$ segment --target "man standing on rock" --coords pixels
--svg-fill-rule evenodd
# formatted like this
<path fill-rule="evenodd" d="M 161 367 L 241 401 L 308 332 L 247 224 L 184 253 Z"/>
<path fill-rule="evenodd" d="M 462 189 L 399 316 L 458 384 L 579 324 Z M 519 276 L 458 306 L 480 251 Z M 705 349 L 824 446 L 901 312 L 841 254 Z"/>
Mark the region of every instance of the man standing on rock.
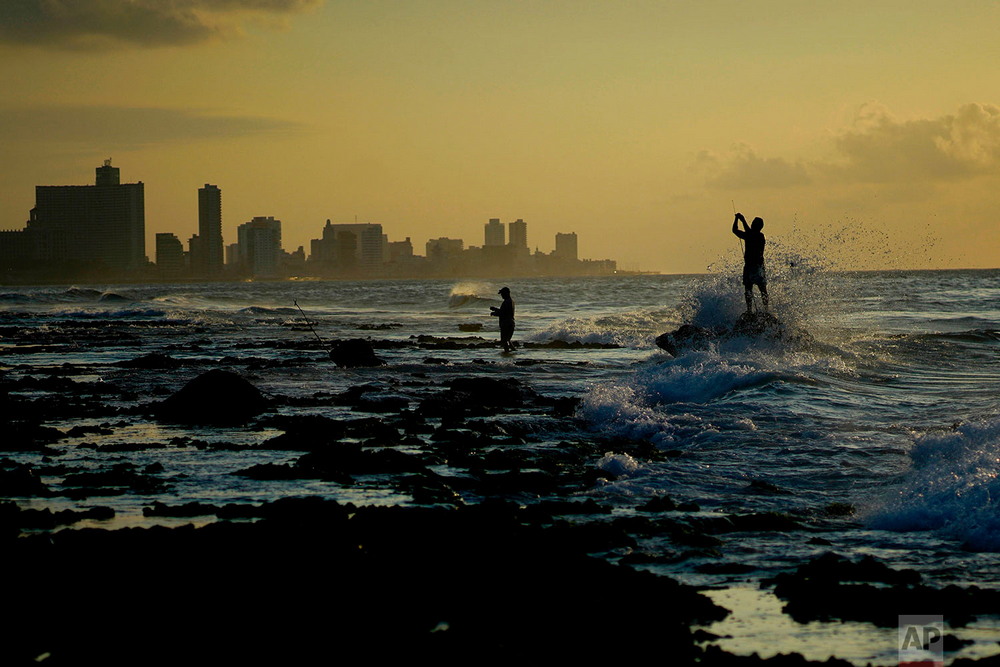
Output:
<path fill-rule="evenodd" d="M 765 237 L 761 231 L 765 221 L 761 218 L 756 216 L 749 227 L 742 213 L 736 213 L 732 228 L 732 232 L 741 239 L 745 241 L 744 254 L 743 284 L 745 289 L 745 297 L 747 309 L 747 313 L 751 313 L 753 308 L 752 288 L 755 283 L 760 290 L 763 306 L 766 311 L 769 301 L 764 261 Z M 738 222 L 742 222 L 743 230 L 738 229 Z"/>
<path fill-rule="evenodd" d="M 510 291 L 508 287 L 503 287 L 498 292 L 504 300 L 500 307 L 490 306 L 491 315 L 499 317 L 500 338 L 500 342 L 505 352 L 510 352 L 512 348 L 511 341 L 515 326 L 514 313 L 515 311 L 513 302 L 510 295 Z"/>

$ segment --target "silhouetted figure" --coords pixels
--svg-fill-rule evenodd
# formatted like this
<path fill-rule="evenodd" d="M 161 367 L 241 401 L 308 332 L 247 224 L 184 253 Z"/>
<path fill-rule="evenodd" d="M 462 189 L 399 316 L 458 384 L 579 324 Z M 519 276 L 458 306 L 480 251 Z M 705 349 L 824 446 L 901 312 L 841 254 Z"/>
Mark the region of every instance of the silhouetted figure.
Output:
<path fill-rule="evenodd" d="M 745 297 L 748 313 L 752 311 L 752 287 L 756 284 L 760 291 L 763 305 L 766 311 L 769 301 L 764 261 L 765 235 L 761 232 L 764 222 L 762 218 L 756 216 L 749 227 L 742 213 L 736 213 L 731 232 L 745 241 L 744 256 L 743 283 L 745 290 Z M 743 229 L 737 227 L 741 221 Z"/>
<path fill-rule="evenodd" d="M 504 300 L 500 307 L 491 306 L 491 315 L 499 317 L 500 337 L 500 341 L 506 353 L 512 350 L 511 340 L 515 326 L 514 313 L 515 311 L 514 304 L 510 296 L 510 291 L 508 287 L 503 287 L 498 292 Z"/>

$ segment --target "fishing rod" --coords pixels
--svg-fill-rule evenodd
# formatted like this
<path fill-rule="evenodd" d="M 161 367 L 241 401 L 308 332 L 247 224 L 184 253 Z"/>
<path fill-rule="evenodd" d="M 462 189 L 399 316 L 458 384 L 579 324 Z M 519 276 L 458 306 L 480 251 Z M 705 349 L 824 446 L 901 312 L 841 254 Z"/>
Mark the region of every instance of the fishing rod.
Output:
<path fill-rule="evenodd" d="M 321 338 L 315 330 L 307 317 L 297 302 L 297 300 L 293 300 L 294 304 L 298 309 L 309 328 L 320 343 L 320 345 L 324 343 Z"/>
<path fill-rule="evenodd" d="M 745 251 L 742 238 L 738 236 L 738 240 L 741 248 L 741 253 L 745 255 Z M 737 213 L 735 205 L 734 200 L 731 199 L 734 215 L 734 217 Z"/>

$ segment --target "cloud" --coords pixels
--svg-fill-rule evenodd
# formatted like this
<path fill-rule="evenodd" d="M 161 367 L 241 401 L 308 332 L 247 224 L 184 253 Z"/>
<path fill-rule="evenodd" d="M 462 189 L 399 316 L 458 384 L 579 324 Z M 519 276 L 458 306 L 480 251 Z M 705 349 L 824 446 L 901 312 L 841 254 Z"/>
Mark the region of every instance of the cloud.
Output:
<path fill-rule="evenodd" d="M 195 44 L 241 33 L 243 22 L 284 18 L 319 6 L 324 0 L 4 0 L 0 7 L 0 43 L 66 50 L 101 50 L 117 48 L 141 48 Z"/>
<path fill-rule="evenodd" d="M 763 158 L 748 146 L 740 145 L 728 156 L 723 160 L 706 152 L 701 154 L 698 159 L 702 169 L 707 169 L 709 173 L 708 182 L 710 186 L 726 189 L 763 188 L 782 188 L 809 184 L 812 180 L 807 171 L 806 165 L 797 162 L 793 163 L 781 158 Z"/>
<path fill-rule="evenodd" d="M 203 140 L 232 138 L 256 135 L 302 131 L 304 126 L 280 119 L 249 116 L 214 115 L 201 110 L 99 106 L 61 106 L 53 107 L 17 109 L 0 109 L 0 143 L 11 145 L 22 143 L 36 145 L 45 143 L 66 146 L 87 146 L 102 150 L 128 150 L 160 143 L 185 143 Z"/>
<path fill-rule="evenodd" d="M 899 119 L 883 106 L 869 102 L 858 109 L 851 126 L 833 135 L 830 160 L 792 161 L 779 157 L 762 157 L 744 144 L 722 157 L 704 153 L 697 158 L 697 165 L 702 171 L 709 186 L 726 189 L 745 188 L 783 188 L 821 183 L 897 185 L 924 187 L 971 179 L 988 175 L 1000 175 L 1000 106 L 972 103 L 960 107 L 956 113 L 930 119 Z"/>
<path fill-rule="evenodd" d="M 884 107 L 874 104 L 865 105 L 859 110 L 853 128 L 842 133 L 834 141 L 840 160 L 817 167 L 846 181 L 885 183 L 916 180 L 933 182 L 958 180 L 983 175 L 1000 173 L 1000 107 L 973 103 L 962 106 L 957 113 L 934 119 L 898 120 Z"/>

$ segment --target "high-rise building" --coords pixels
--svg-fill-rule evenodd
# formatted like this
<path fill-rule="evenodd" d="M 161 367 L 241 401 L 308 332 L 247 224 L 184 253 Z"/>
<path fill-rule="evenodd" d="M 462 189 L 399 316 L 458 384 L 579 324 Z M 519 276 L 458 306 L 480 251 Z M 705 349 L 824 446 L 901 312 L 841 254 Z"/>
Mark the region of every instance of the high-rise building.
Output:
<path fill-rule="evenodd" d="M 514 248 L 528 248 L 527 237 L 527 225 L 522 219 L 518 219 L 508 224 L 509 231 L 508 238 L 508 245 Z"/>
<path fill-rule="evenodd" d="M 111 166 L 111 161 L 107 160 L 102 167 L 96 169 L 95 186 L 36 186 L 36 202 L 25 230 L 34 239 L 38 254 L 36 261 L 79 263 L 83 265 L 101 266 L 116 271 L 132 271 L 146 264 L 145 247 L 144 187 L 142 182 L 121 184 L 119 169 Z"/>
<path fill-rule="evenodd" d="M 553 254 L 556 257 L 565 260 L 574 261 L 578 261 L 578 243 L 577 234 L 575 233 L 557 233 L 555 237 L 555 248 Z"/>
<path fill-rule="evenodd" d="M 182 242 L 173 233 L 157 233 L 155 237 L 156 266 L 161 278 L 177 278 L 183 273 L 184 265 L 184 254 Z"/>
<path fill-rule="evenodd" d="M 271 217 L 254 217 L 251 221 L 241 224 L 238 229 L 239 265 L 253 276 L 272 276 L 277 274 L 281 249 L 281 221 Z"/>
<path fill-rule="evenodd" d="M 485 226 L 485 231 L 484 246 L 489 247 L 504 246 L 506 242 L 505 235 L 505 229 L 499 218 L 491 219 Z"/>
<path fill-rule="evenodd" d="M 220 273 L 223 267 L 224 253 L 224 246 L 222 232 L 222 212 L 221 191 L 216 185 L 207 184 L 198 190 L 198 210 L 199 220 L 198 235 L 203 249 L 197 265 L 193 267 L 197 273 L 211 276 Z"/>

